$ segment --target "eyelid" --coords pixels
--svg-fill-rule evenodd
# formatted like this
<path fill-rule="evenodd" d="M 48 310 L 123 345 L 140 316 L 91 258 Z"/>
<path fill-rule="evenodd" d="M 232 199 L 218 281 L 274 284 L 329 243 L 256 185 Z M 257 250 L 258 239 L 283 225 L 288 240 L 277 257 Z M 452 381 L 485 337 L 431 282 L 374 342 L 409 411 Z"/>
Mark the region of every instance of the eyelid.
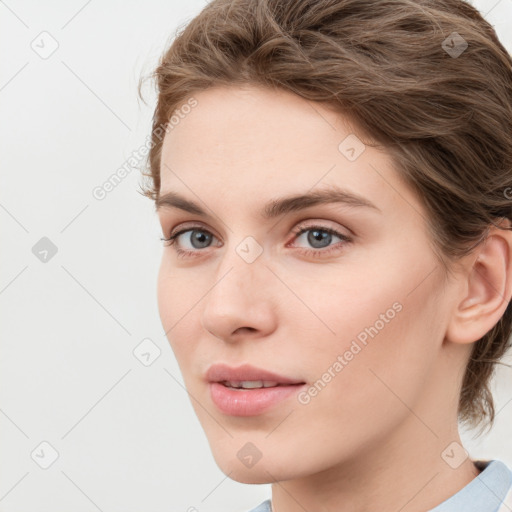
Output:
<path fill-rule="evenodd" d="M 328 231 L 341 231 L 340 228 L 323 225 L 318 225 L 330 221 L 324 220 L 315 220 L 313 219 L 309 225 L 307 221 L 299 221 L 295 223 L 292 233 L 296 236 L 303 230 L 318 228 Z M 210 227 L 206 227 L 199 221 L 188 221 L 178 224 L 178 228 L 173 228 L 167 238 L 171 238 L 181 232 L 193 229 L 203 229 L 217 238 L 220 238 L 214 233 Z M 347 238 L 354 236 L 356 235 L 351 229 L 344 225 L 343 228 L 350 232 L 350 235 L 345 235 L 342 233 L 336 233 L 337 236 L 342 235 Z"/>
<path fill-rule="evenodd" d="M 345 246 L 353 242 L 353 236 L 344 234 L 341 229 L 328 226 L 324 224 L 326 220 L 319 221 L 310 220 L 311 224 L 303 221 L 295 225 L 293 231 L 293 239 L 285 245 L 288 247 L 307 231 L 314 230 L 322 231 L 339 238 L 340 242 L 325 248 L 312 248 L 296 247 L 305 255 L 316 257 L 326 257 L 332 253 L 337 253 L 344 250 Z M 210 229 L 203 226 L 196 221 L 190 221 L 179 225 L 179 228 L 174 228 L 167 239 L 161 237 L 161 240 L 168 242 L 168 246 L 172 246 L 178 257 L 193 258 L 199 256 L 207 250 L 198 250 L 182 249 L 176 241 L 178 237 L 190 231 L 198 230 L 206 232 L 215 238 L 219 239 Z M 346 227 L 351 234 L 353 231 Z"/>
<path fill-rule="evenodd" d="M 292 231 L 292 233 L 297 233 L 300 229 L 308 227 L 310 228 L 319 227 L 317 223 L 323 224 L 327 222 L 335 223 L 335 221 L 308 216 L 303 219 L 294 220 Z M 174 234 L 187 228 L 191 229 L 196 228 L 200 228 L 205 230 L 219 238 L 209 226 L 205 226 L 200 220 L 193 220 L 189 221 L 185 221 L 177 224 L 178 228 L 173 228 L 168 236 L 172 236 Z M 354 232 L 345 224 L 337 224 L 342 227 L 321 226 L 336 230 L 344 229 L 349 232 L 349 236 L 356 236 Z M 308 224 L 309 221 L 312 224 Z"/>
<path fill-rule="evenodd" d="M 169 238 L 183 231 L 189 230 L 196 229 L 204 230 L 213 235 L 217 238 L 219 238 L 211 228 L 206 226 L 199 221 L 185 221 L 187 222 L 180 223 L 175 227 L 170 230 Z"/>
<path fill-rule="evenodd" d="M 309 222 L 305 221 L 300 222 L 293 228 L 292 233 L 296 235 L 303 231 L 316 228 L 328 231 L 336 232 L 336 236 L 342 236 L 346 238 L 350 238 L 356 234 L 352 230 L 345 226 L 340 227 L 336 226 L 335 227 L 325 224 L 328 220 L 314 220 L 314 219 Z M 345 230 L 349 232 L 349 234 L 345 234 L 341 231 Z"/>

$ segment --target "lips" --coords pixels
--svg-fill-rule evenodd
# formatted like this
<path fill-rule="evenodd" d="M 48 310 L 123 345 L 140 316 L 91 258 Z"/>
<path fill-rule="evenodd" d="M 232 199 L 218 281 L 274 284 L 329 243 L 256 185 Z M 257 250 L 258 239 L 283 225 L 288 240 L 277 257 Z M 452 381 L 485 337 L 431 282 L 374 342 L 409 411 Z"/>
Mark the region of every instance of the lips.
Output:
<path fill-rule="evenodd" d="M 229 381 L 233 382 L 252 381 L 265 381 L 274 382 L 278 385 L 287 385 L 304 384 L 305 382 L 301 380 L 288 377 L 260 368 L 255 367 L 247 364 L 237 367 L 230 367 L 224 364 L 213 364 L 208 370 L 206 374 L 206 380 L 209 382 L 225 382 Z"/>
<path fill-rule="evenodd" d="M 238 367 L 230 367 L 224 364 L 214 364 L 207 370 L 206 377 L 211 400 L 221 413 L 230 416 L 251 417 L 271 412 L 279 404 L 292 399 L 293 395 L 298 393 L 306 386 L 305 381 L 285 376 L 246 364 Z M 239 386 L 243 384 L 249 388 Z"/>

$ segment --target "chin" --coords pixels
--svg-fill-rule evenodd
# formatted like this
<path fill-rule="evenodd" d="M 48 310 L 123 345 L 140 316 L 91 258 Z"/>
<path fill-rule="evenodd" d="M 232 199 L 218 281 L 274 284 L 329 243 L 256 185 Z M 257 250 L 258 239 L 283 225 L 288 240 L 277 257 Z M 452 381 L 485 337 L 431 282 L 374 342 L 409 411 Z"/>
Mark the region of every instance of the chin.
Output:
<path fill-rule="evenodd" d="M 247 465 L 236 456 L 232 457 L 225 453 L 214 453 L 214 458 L 217 465 L 222 472 L 231 479 L 240 483 L 249 484 L 269 484 L 278 481 L 288 480 L 297 476 L 296 471 L 291 471 L 289 466 L 281 460 L 276 460 L 273 456 L 267 457 L 263 456 L 254 464 L 247 463 Z"/>
<path fill-rule="evenodd" d="M 272 476 L 274 473 L 271 466 L 273 466 L 263 457 L 253 464 L 240 460 L 237 454 L 227 453 L 226 452 L 218 453 L 214 451 L 213 455 L 217 465 L 222 472 L 231 479 L 240 483 L 253 484 L 262 484 L 269 483 L 273 480 Z"/>
<path fill-rule="evenodd" d="M 245 484 L 270 484 L 281 479 L 275 476 L 276 475 L 271 476 L 262 469 L 260 468 L 257 472 L 254 467 L 253 469 L 242 469 L 238 468 L 238 469 L 230 471 L 223 471 L 224 474 L 234 481 Z"/>

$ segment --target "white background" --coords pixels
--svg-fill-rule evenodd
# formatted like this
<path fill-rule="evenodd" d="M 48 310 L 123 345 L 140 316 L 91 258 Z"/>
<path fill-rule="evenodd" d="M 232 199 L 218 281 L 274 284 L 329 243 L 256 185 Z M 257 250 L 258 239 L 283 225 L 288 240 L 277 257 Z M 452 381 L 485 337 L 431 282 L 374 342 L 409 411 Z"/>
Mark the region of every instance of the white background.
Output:
<path fill-rule="evenodd" d="M 270 496 L 270 485 L 252 486 L 231 481 L 217 467 L 182 382 L 178 367 L 164 334 L 157 311 L 156 279 L 161 253 L 161 234 L 151 201 L 137 193 L 140 175 L 136 168 L 101 201 L 94 198 L 91 191 L 105 182 L 147 139 L 155 96 L 146 88 L 149 107 L 137 100 L 138 77 L 151 71 L 175 29 L 193 17 L 206 4 L 202 1 L 153 0 L 149 2 L 119 1 L 0 1 L 0 121 L 2 263 L 0 267 L 0 307 L 1 315 L 0 400 L 0 512 L 86 511 L 125 512 L 187 511 L 191 506 L 202 512 L 246 511 Z M 471 457 L 503 460 L 512 466 L 510 430 L 512 423 L 512 369 L 502 368 L 493 384 L 498 414 L 494 431 L 478 440 L 471 440 L 472 433 L 462 433 Z M 495 27 L 504 45 L 512 52 L 512 0 L 473 2 Z M 161 350 L 161 355 L 147 368 L 133 355 L 134 348 L 147 337 Z M 30 47 L 45 30 L 58 42 L 58 49 L 45 60 Z M 42 469 L 31 456 L 46 440 L 60 455 L 48 469 Z M 42 237 L 50 238 L 58 252 L 45 264 L 32 253 L 32 248 Z"/>

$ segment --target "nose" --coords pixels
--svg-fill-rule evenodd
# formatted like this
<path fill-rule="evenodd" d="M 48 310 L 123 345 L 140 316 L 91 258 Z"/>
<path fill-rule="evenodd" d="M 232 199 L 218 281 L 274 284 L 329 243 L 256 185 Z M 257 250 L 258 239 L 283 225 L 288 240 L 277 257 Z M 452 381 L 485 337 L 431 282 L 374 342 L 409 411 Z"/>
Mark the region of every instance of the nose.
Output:
<path fill-rule="evenodd" d="M 233 249 L 230 254 L 225 256 L 217 271 L 209 290 L 204 299 L 201 320 L 203 327 L 214 336 L 226 342 L 236 342 L 248 337 L 255 338 L 267 336 L 276 329 L 277 304 L 273 302 L 275 297 L 271 289 L 272 280 L 276 281 L 275 277 L 267 267 L 262 257 L 251 263 L 246 262 Z"/>

